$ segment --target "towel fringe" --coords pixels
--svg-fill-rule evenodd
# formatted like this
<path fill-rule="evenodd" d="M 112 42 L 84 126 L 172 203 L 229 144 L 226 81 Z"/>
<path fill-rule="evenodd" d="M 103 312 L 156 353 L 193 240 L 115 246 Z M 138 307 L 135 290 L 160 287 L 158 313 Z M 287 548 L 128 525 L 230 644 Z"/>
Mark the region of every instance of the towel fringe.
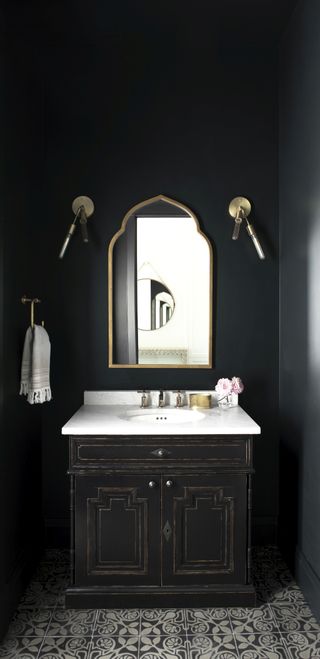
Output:
<path fill-rule="evenodd" d="M 29 390 L 29 386 L 28 382 L 24 382 L 26 381 L 22 382 L 21 381 L 20 390 L 20 395 L 27 395 Z"/>
<path fill-rule="evenodd" d="M 47 388 L 43 388 L 29 392 L 27 390 L 28 397 L 27 399 L 30 404 L 34 404 L 47 402 L 51 400 L 52 399 L 51 388 L 49 387 L 45 387 Z"/>

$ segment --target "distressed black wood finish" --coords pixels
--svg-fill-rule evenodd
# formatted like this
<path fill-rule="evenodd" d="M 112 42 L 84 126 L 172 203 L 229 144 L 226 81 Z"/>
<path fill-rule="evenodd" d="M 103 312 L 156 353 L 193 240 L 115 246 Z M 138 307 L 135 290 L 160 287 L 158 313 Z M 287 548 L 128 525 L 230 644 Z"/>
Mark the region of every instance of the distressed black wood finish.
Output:
<path fill-rule="evenodd" d="M 156 487 L 148 488 L 149 481 L 145 476 L 120 474 L 107 476 L 101 473 L 93 475 L 82 475 L 77 477 L 76 496 L 76 526 L 75 535 L 76 557 L 76 584 L 85 586 L 140 584 L 159 584 L 160 561 L 159 532 L 160 517 L 159 494 Z"/>
<path fill-rule="evenodd" d="M 163 543 L 163 584 L 225 584 L 246 583 L 246 554 L 247 536 L 246 493 L 247 487 L 246 476 L 233 474 L 219 473 L 218 474 L 186 475 L 176 476 L 171 474 L 163 479 L 162 520 L 164 528 L 167 519 L 173 528 L 172 537 Z"/>
<path fill-rule="evenodd" d="M 71 545 L 72 581 L 66 593 L 66 604 L 71 607 L 164 606 L 202 606 L 255 605 L 255 593 L 250 581 L 250 523 L 252 456 L 252 438 L 242 436 L 230 436 L 72 437 L 70 441 L 71 515 L 74 526 Z"/>

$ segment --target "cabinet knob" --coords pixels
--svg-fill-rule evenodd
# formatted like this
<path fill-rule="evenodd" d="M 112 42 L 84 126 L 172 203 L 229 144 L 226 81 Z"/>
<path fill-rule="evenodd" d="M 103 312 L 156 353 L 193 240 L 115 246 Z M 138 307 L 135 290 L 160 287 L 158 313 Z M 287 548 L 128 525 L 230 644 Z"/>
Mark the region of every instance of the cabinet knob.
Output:
<path fill-rule="evenodd" d="M 165 484 L 167 488 L 169 488 L 173 487 L 173 481 L 171 480 L 167 480 Z"/>
<path fill-rule="evenodd" d="M 165 449 L 159 449 L 157 450 L 157 454 L 159 457 L 163 457 L 166 453 Z"/>
<path fill-rule="evenodd" d="M 151 489 L 156 487 L 157 485 L 157 483 L 156 482 L 151 480 L 148 484 L 149 488 L 151 488 Z"/>

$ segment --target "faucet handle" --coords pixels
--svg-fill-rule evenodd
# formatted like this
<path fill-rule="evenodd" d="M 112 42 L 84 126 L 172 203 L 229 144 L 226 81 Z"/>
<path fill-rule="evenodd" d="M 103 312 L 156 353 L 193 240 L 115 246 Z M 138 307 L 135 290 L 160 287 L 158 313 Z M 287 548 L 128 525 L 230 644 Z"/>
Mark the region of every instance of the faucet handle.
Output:
<path fill-rule="evenodd" d="M 161 408 L 165 406 L 165 401 L 166 395 L 164 390 L 162 389 L 160 389 L 159 392 L 158 403 L 158 407 Z"/>
<path fill-rule="evenodd" d="M 180 390 L 173 390 L 173 393 L 177 394 L 176 397 L 176 401 L 175 406 L 178 407 L 182 407 L 183 405 L 183 397 L 184 391 Z"/>
<path fill-rule="evenodd" d="M 145 390 L 139 390 L 136 392 L 142 394 L 141 399 L 140 407 L 142 408 L 146 408 L 148 405 L 148 395 L 149 391 Z"/>

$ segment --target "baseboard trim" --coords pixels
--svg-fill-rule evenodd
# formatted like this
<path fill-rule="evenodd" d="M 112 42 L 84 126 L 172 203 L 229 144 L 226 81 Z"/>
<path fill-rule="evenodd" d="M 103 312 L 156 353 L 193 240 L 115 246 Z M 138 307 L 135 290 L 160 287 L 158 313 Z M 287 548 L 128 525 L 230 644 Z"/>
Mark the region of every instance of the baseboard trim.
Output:
<path fill-rule="evenodd" d="M 320 579 L 306 558 L 303 552 L 297 547 L 295 557 L 295 577 L 307 600 L 315 616 L 320 620 Z"/>
<path fill-rule="evenodd" d="M 23 549 L 18 557 L 14 568 L 6 583 L 1 586 L 0 593 L 0 640 L 3 638 L 7 631 L 12 616 L 18 605 L 22 595 L 40 559 L 42 552 L 42 547 L 40 541 L 36 544 L 37 550 L 34 546 Z"/>
<path fill-rule="evenodd" d="M 256 605 L 256 594 L 253 586 L 240 584 L 228 585 L 218 584 L 214 585 L 206 585 L 202 588 L 198 586 L 164 586 L 160 587 L 152 586 L 126 588 L 128 587 L 85 587 L 81 588 L 69 587 L 66 591 L 65 603 L 67 608 L 136 608 L 165 607 L 184 608 L 192 606 L 197 607 L 252 607 Z"/>

